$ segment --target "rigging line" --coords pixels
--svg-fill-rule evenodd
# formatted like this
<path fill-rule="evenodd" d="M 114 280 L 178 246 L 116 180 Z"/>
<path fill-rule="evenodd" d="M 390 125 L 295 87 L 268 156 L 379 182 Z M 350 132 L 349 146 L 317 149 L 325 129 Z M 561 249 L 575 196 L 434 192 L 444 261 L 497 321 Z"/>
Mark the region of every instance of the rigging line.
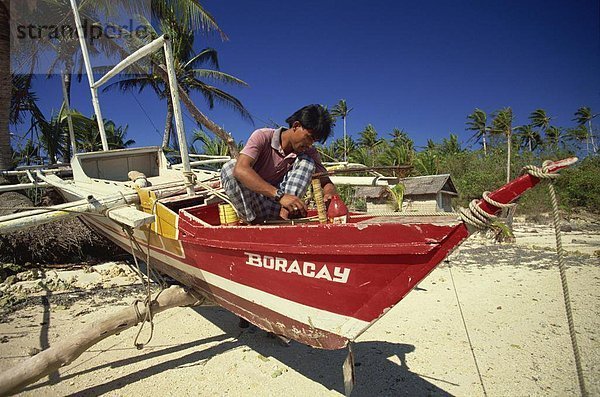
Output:
<path fill-rule="evenodd" d="M 487 394 L 482 377 L 482 375 L 477 361 L 472 342 L 469 334 L 466 322 L 459 297 L 455 283 L 452 271 L 452 266 L 448 261 L 448 267 L 453 286 L 456 299 L 463 324 L 474 362 L 478 375 L 483 392 L 483 396 L 487 397 Z"/>
<path fill-rule="evenodd" d="M 139 101 L 136 96 L 134 92 L 131 92 L 131 94 L 134 99 L 153 127 L 156 133 L 162 138 L 163 134 L 159 131 L 148 114 L 145 109 Z"/>

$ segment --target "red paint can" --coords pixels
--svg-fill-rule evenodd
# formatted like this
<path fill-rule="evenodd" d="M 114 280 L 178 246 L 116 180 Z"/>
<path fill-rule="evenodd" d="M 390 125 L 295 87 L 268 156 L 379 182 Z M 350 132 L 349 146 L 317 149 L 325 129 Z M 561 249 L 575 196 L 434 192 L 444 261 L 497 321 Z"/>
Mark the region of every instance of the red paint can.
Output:
<path fill-rule="evenodd" d="M 345 204 L 341 198 L 337 195 L 333 195 L 329 204 L 327 212 L 328 223 L 343 224 L 347 223 L 348 219 L 348 210 Z"/>

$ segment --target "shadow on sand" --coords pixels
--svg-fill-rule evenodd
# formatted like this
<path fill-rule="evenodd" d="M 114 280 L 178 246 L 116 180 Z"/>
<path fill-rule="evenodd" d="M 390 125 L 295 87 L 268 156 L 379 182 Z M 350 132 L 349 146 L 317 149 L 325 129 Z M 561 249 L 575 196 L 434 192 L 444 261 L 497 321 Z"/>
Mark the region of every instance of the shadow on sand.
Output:
<path fill-rule="evenodd" d="M 222 308 L 214 307 L 201 307 L 193 310 L 224 331 L 224 334 L 183 344 L 169 346 L 132 357 L 61 376 L 61 382 L 85 373 L 91 373 L 106 368 L 120 368 L 154 358 L 196 347 L 200 349 L 202 345 L 222 341 L 217 344 L 168 361 L 162 362 L 127 375 L 113 379 L 103 384 L 78 391 L 74 395 L 80 396 L 104 394 L 168 370 L 181 366 L 202 365 L 204 361 L 235 348 L 246 346 L 265 357 L 271 357 L 286 365 L 293 370 L 331 390 L 344 394 L 342 365 L 347 353 L 345 349 L 332 351 L 316 349 L 294 342 L 287 347 L 254 326 L 241 330 L 238 326 L 238 318 Z M 416 350 L 414 345 L 368 341 L 354 344 L 356 383 L 352 396 L 450 396 L 450 394 L 409 369 L 406 364 L 406 355 Z M 56 378 L 46 382 L 29 387 L 25 390 L 34 390 L 40 387 L 56 383 Z M 449 385 L 454 385 L 444 380 L 436 379 Z M 390 359 L 396 355 L 395 361 Z"/>

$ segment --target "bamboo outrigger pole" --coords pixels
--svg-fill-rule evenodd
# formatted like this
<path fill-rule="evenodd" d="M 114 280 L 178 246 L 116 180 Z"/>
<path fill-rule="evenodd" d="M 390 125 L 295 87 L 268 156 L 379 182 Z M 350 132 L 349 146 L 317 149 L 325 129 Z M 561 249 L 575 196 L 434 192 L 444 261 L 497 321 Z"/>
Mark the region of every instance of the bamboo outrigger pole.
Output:
<path fill-rule="evenodd" d="M 183 173 L 186 180 L 186 190 L 188 195 L 192 197 L 195 193 L 194 186 L 194 175 L 191 171 L 187 142 L 184 127 L 181 109 L 177 80 L 175 72 L 172 49 L 170 39 L 167 37 L 164 43 L 164 48 L 168 78 L 169 87 L 172 100 L 175 119 L 175 124 L 179 142 L 180 151 L 183 167 Z"/>
<path fill-rule="evenodd" d="M 103 150 L 108 151 L 109 149 L 100 106 L 98 96 L 97 87 L 95 87 L 93 71 L 91 65 L 83 28 L 77 7 L 76 0 L 70 0 L 71 5 L 73 12 L 79 40 L 87 74 L 92 97 L 92 102 L 97 120 L 99 130 L 102 143 Z"/>

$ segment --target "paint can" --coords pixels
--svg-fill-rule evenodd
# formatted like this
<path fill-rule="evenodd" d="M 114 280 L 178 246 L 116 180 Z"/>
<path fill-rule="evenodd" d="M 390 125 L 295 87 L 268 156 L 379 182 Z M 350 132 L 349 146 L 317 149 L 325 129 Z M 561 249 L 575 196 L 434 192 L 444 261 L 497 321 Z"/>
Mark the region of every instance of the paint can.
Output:
<path fill-rule="evenodd" d="M 229 204 L 225 203 L 223 204 L 219 204 L 219 213 L 220 221 L 221 225 L 239 225 L 239 218 L 234 208 Z"/>
<path fill-rule="evenodd" d="M 348 210 L 345 204 L 341 198 L 337 195 L 333 195 L 329 204 L 327 212 L 328 223 L 339 224 L 343 224 L 347 223 L 348 219 Z"/>

